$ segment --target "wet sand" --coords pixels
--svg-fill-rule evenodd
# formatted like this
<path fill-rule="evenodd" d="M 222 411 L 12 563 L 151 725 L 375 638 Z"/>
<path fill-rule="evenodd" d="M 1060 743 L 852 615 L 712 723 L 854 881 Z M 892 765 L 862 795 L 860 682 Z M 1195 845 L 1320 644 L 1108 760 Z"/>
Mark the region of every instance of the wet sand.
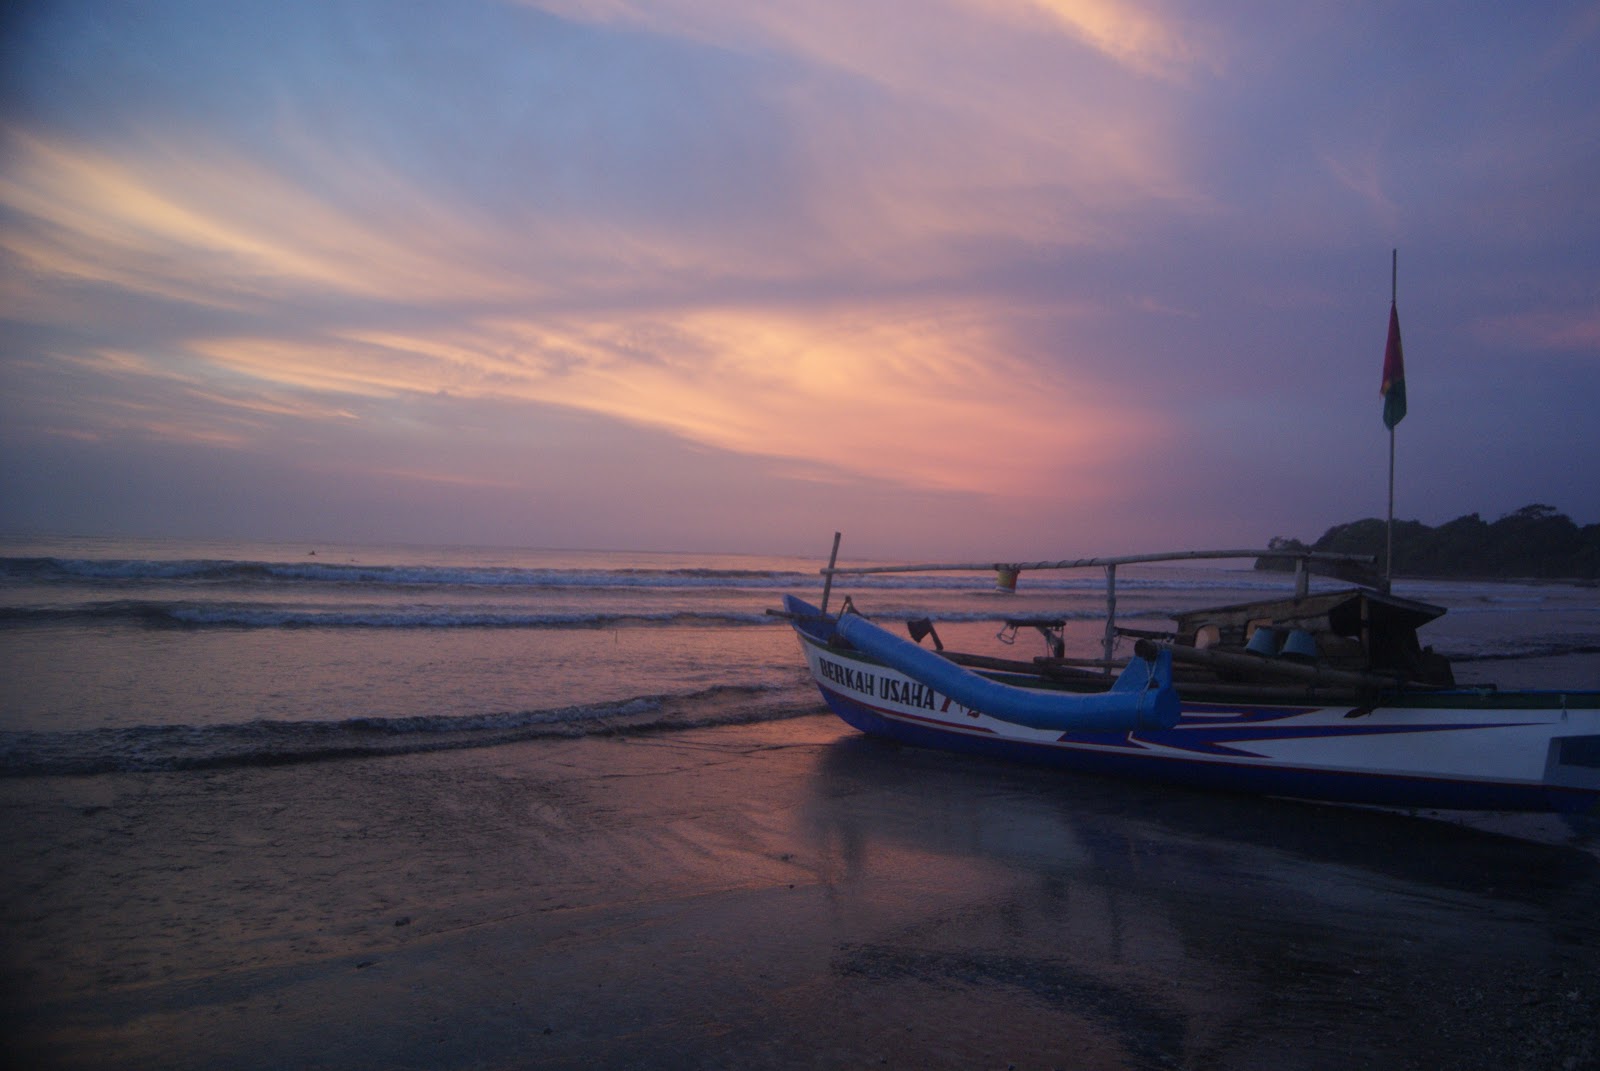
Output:
<path fill-rule="evenodd" d="M 1600 1061 L 1600 856 L 1592 825 L 1539 817 L 1460 822 L 1080 779 L 877 743 L 822 715 L 747 726 L 526 743 L 478 750 L 199 772 L 1 781 L 6 1065 L 99 1068 L 1263 1068 L 1594 1068 Z"/>

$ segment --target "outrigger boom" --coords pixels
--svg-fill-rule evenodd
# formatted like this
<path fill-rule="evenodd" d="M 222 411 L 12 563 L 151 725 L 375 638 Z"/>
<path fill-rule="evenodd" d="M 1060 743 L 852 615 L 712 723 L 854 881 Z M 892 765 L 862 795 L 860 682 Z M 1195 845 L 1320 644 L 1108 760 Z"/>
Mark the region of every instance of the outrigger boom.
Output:
<path fill-rule="evenodd" d="M 1295 596 L 1302 598 L 1308 595 L 1313 563 L 1329 566 L 1331 574 L 1355 581 L 1376 580 L 1375 576 L 1363 575 L 1376 559 L 1370 555 L 1283 549 L 1243 550 L 1181 551 L 1027 562 L 937 563 L 838 567 L 836 561 L 841 533 L 835 532 L 829 564 L 818 572 L 826 578 L 820 609 L 826 614 L 834 576 L 846 575 L 949 572 L 992 572 L 1014 579 L 1024 572 L 1094 568 L 1104 568 L 1106 577 L 1106 622 L 1103 642 L 1105 663 L 1112 662 L 1116 635 L 1116 572 L 1117 566 L 1182 561 L 1240 559 L 1291 559 L 1295 561 Z"/>

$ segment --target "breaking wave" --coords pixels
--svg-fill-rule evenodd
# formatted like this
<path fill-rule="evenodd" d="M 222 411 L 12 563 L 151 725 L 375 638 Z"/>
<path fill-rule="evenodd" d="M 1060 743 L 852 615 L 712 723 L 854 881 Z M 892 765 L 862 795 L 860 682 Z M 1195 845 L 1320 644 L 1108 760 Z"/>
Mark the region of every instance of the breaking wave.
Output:
<path fill-rule="evenodd" d="M 1495 641 L 1491 647 L 1477 647 L 1465 642 L 1447 646 L 1440 651 L 1454 663 L 1508 661 L 1567 656 L 1600 654 L 1600 639 L 1569 641 L 1552 641 L 1535 638 L 1524 640 L 1515 639 Z"/>
<path fill-rule="evenodd" d="M 783 685 L 719 685 L 689 694 L 642 696 L 620 701 L 531 711 L 458 716 L 358 717 L 340 720 L 268 721 L 206 725 L 156 725 L 69 731 L 17 731 L 0 733 L 0 777 L 84 775 L 118 772 L 153 772 L 267 766 L 496 746 L 543 738 L 565 738 L 625 732 L 667 731 L 726 724 L 777 720 L 819 712 L 820 702 L 814 688 Z"/>
<path fill-rule="evenodd" d="M 440 629 L 475 628 L 534 629 L 604 629 L 622 627 L 717 627 L 773 624 L 775 619 L 765 614 L 711 611 L 679 612 L 540 612 L 512 609 L 502 611 L 475 607 L 299 607 L 257 603 L 222 603 L 116 600 L 70 606 L 0 608 L 0 627 L 59 624 L 126 624 L 174 628 L 290 629 L 301 628 L 340 629 Z"/>
<path fill-rule="evenodd" d="M 271 562 L 195 559 L 188 560 L 32 558 L 0 558 L 0 578 L 38 582 L 172 582 L 257 585 L 285 583 L 410 587 L 617 588 L 662 587 L 784 587 L 815 582 L 811 574 L 780 570 L 686 568 L 678 569 L 567 569 L 476 566 L 372 565 L 307 562 Z"/>

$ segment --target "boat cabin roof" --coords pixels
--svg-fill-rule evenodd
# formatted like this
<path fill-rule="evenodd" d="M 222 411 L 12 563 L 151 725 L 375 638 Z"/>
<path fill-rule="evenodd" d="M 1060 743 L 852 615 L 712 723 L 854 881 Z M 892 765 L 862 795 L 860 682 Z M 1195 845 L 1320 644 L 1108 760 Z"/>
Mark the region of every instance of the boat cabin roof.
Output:
<path fill-rule="evenodd" d="M 1215 625 L 1225 630 L 1263 624 L 1285 627 L 1303 627 L 1313 631 L 1325 630 L 1341 636 L 1359 636 L 1364 630 L 1413 631 L 1445 614 L 1445 608 L 1364 588 L 1353 588 L 1298 597 L 1294 596 L 1185 611 L 1175 615 L 1180 634 L 1191 635 L 1206 625 Z"/>

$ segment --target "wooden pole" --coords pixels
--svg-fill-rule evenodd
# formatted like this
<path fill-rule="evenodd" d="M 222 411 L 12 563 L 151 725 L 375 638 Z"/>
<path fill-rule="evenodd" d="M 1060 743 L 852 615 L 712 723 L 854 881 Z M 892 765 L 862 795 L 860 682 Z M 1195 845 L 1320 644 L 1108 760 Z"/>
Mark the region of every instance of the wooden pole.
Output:
<path fill-rule="evenodd" d="M 835 532 L 827 570 L 820 608 L 822 613 L 826 615 L 832 585 L 834 577 L 836 560 L 841 538 L 841 532 Z"/>
<path fill-rule="evenodd" d="M 1105 565 L 1107 608 L 1103 640 L 1103 647 L 1105 666 L 1103 672 L 1109 675 L 1111 671 L 1110 663 L 1113 657 L 1116 636 L 1115 617 L 1117 601 L 1115 588 L 1116 582 L 1116 562 Z"/>
<path fill-rule="evenodd" d="M 1395 455 L 1395 433 L 1392 426 L 1389 430 L 1388 506 L 1388 511 L 1386 531 L 1386 548 L 1383 590 L 1387 594 L 1392 588 L 1393 537 Z"/>

